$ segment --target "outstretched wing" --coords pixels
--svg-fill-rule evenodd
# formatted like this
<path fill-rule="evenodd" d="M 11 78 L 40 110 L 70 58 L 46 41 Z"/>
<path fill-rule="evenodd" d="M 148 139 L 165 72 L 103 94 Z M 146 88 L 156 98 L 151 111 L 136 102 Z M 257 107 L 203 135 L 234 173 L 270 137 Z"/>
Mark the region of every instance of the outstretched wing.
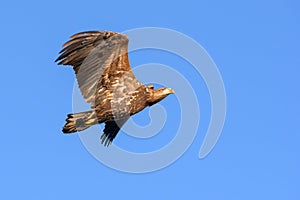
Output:
<path fill-rule="evenodd" d="M 90 31 L 88 32 L 83 32 L 73 35 L 69 41 L 64 44 L 59 56 L 56 60 L 61 65 L 69 65 L 73 66 L 81 93 L 88 103 L 91 103 L 91 107 L 96 107 L 104 99 L 110 97 L 112 92 L 114 92 L 114 86 L 118 83 L 117 85 L 123 85 L 122 88 L 124 88 L 124 84 L 119 82 L 120 77 L 125 76 L 128 82 L 125 87 L 129 87 L 136 88 L 141 85 L 136 79 L 130 67 L 128 59 L 128 40 L 127 36 L 113 32 L 101 31 Z"/>

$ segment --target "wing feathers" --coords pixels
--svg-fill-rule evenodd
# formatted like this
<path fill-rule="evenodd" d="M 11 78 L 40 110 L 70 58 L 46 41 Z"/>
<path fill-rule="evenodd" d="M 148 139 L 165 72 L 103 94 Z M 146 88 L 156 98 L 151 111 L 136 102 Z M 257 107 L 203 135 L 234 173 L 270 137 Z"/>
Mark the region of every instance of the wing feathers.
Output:
<path fill-rule="evenodd" d="M 105 146 L 109 146 L 114 139 L 118 133 L 120 129 L 128 119 L 129 118 L 123 118 L 125 119 L 120 119 L 116 121 L 113 121 L 105 122 L 105 127 L 102 135 L 101 138 L 102 141 L 100 142 Z"/>
<path fill-rule="evenodd" d="M 100 105 L 103 100 L 107 98 L 111 98 L 110 94 L 115 91 L 114 84 L 117 82 L 121 84 L 120 81 L 125 74 L 131 78 L 129 83 L 123 83 L 123 85 L 129 86 L 134 83 L 134 87 L 141 84 L 134 78 L 128 59 L 128 40 L 127 36 L 113 32 L 97 31 L 88 31 L 75 34 L 71 36 L 71 39 L 64 44 L 59 56 L 56 61 L 60 65 L 69 65 L 73 66 L 81 93 L 87 102 L 91 103 L 91 107 L 95 109 L 95 98 Z M 104 91 L 109 90 L 109 93 Z"/>
<path fill-rule="evenodd" d="M 91 35 L 95 36 L 95 35 L 97 36 L 101 34 L 101 33 L 105 33 L 109 31 L 82 31 L 84 32 L 80 32 L 75 34 L 70 37 L 70 38 L 75 39 L 75 38 L 82 37 L 86 35 Z M 110 32 L 108 33 L 112 33 L 114 32 Z"/>
<path fill-rule="evenodd" d="M 88 54 L 99 42 L 94 42 L 97 40 L 97 36 L 92 36 L 94 37 L 88 36 L 84 36 L 82 37 L 73 39 L 69 41 L 63 45 L 64 47 L 60 52 L 61 55 L 57 58 L 55 62 L 62 60 L 59 64 L 68 65 L 73 65 L 75 68 L 76 62 L 80 61 L 82 62 L 83 60 Z"/>

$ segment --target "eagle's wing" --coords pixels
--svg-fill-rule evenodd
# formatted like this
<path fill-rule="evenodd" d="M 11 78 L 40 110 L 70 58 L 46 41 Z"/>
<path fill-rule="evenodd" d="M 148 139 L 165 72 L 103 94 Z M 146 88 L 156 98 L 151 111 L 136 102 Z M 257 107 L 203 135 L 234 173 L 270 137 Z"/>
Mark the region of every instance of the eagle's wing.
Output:
<path fill-rule="evenodd" d="M 105 122 L 105 127 L 103 131 L 103 133 L 101 137 L 101 143 L 105 146 L 109 146 L 118 133 L 120 129 L 125 123 L 128 119 L 128 117 L 124 117 L 126 118 L 122 118 L 115 121 L 111 121 Z"/>
<path fill-rule="evenodd" d="M 111 93 L 113 93 L 115 89 L 112 87 L 117 83 L 120 85 L 119 81 L 120 77 L 126 75 L 126 80 L 127 82 L 126 87 L 128 87 L 128 83 L 133 88 L 138 88 L 141 84 L 135 77 L 131 69 L 128 59 L 128 40 L 127 36 L 113 32 L 99 31 L 90 31 L 88 32 L 83 32 L 73 35 L 70 40 L 63 45 L 63 49 L 61 50 L 61 54 L 56 60 L 62 65 L 72 65 L 75 72 L 79 87 L 82 94 L 86 101 L 91 104 L 92 107 L 96 107 L 104 99 L 110 97 Z"/>

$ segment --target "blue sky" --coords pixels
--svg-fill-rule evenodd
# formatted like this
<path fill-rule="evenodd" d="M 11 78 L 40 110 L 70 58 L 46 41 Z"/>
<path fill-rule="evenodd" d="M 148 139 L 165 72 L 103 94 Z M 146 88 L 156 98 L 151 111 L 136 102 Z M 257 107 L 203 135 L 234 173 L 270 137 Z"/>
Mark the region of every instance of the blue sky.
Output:
<path fill-rule="evenodd" d="M 102 198 L 161 199 L 300 199 L 299 122 L 300 109 L 299 74 L 300 18 L 299 14 L 300 4 L 295 1 L 193 1 L 185 1 L 180 3 L 156 1 L 145 2 L 105 1 L 62 2 L 53 0 L 48 2 L 36 1 L 2 1 L 0 10 L 2 75 L 0 81 L 1 93 L 1 131 L 0 152 L 1 159 L 0 172 L 1 199 L 98 199 Z M 162 27 L 176 30 L 190 36 L 205 48 L 216 63 L 223 78 L 227 95 L 227 118 L 221 138 L 209 156 L 202 160 L 198 159 L 199 145 L 203 140 L 210 118 L 209 97 L 201 77 L 195 78 L 193 69 L 175 56 L 154 51 L 133 52 L 131 64 L 135 65 L 150 62 L 162 62 L 176 68 L 195 84 L 200 84 L 197 96 L 201 102 L 201 121 L 198 133 L 193 144 L 181 158 L 168 167 L 156 172 L 145 174 L 128 174 L 111 169 L 100 163 L 87 152 L 77 135 L 62 135 L 61 130 L 66 114 L 72 112 L 72 93 L 74 78 L 72 69 L 57 66 L 54 62 L 63 42 L 71 35 L 77 32 L 87 30 L 110 30 L 120 32 L 130 29 L 149 26 Z M 171 138 L 167 130 L 163 130 L 166 136 L 159 135 L 154 144 L 159 146 Z M 175 98 L 171 97 L 162 102 L 162 106 L 177 106 Z M 142 124 L 149 121 L 146 112 L 137 116 L 137 120 Z M 125 148 L 127 139 L 121 133 L 116 143 Z M 137 146 L 134 150 L 138 151 L 143 141 L 139 141 Z M 172 130 L 172 122 L 168 122 L 169 130 Z"/>

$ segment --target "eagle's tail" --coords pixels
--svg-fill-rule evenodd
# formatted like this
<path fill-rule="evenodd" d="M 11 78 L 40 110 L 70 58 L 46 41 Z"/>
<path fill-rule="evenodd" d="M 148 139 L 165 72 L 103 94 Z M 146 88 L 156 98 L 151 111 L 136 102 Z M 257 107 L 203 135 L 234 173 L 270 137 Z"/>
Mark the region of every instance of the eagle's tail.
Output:
<path fill-rule="evenodd" d="M 96 115 L 94 111 L 88 111 L 79 113 L 72 114 L 68 114 L 67 116 L 66 123 L 63 128 L 63 133 L 71 133 L 81 131 L 86 129 L 93 125 L 98 123 L 98 121 Z"/>

